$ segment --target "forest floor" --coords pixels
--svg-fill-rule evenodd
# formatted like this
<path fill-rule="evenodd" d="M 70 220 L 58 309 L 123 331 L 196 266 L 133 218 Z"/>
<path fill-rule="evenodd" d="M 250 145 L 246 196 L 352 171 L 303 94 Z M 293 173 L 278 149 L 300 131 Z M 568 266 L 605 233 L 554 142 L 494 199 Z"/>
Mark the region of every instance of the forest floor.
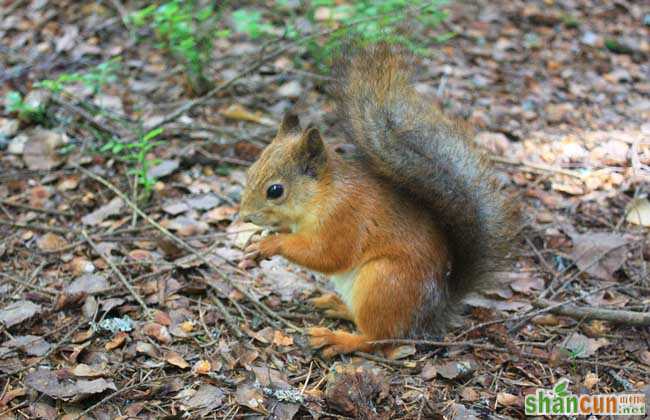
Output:
<path fill-rule="evenodd" d="M 529 2 L 500 0 L 450 4 L 445 28 L 458 34 L 443 44 L 431 44 L 431 57 L 419 59 L 417 89 L 455 115 L 468 119 L 477 127 L 477 142 L 491 153 L 504 183 L 523 205 L 524 227 L 511 270 L 498 275 L 502 283 L 489 292 L 469 298 L 464 324 L 434 342 L 404 343 L 389 355 L 357 354 L 326 360 L 306 345 L 303 329 L 316 325 L 354 329 L 352 324 L 324 319 L 307 301 L 330 287 L 327 281 L 276 258 L 258 263 L 245 260 L 243 249 L 258 229 L 236 220 L 246 167 L 272 137 L 283 111 L 294 106 L 304 122 L 315 122 L 332 139 L 337 132 L 331 104 L 323 88 L 326 83 L 300 45 L 286 40 L 252 41 L 244 36 L 217 40 L 208 73 L 217 87 L 205 95 L 189 95 L 182 69 L 152 44 L 142 44 L 125 25 L 125 7 L 116 1 L 94 2 L 0 1 L 0 97 L 17 90 L 27 97 L 24 102 L 46 110 L 39 120 L 7 107 L 0 119 L 0 419 L 230 418 L 265 416 L 276 418 L 522 418 L 524 396 L 567 379 L 574 394 L 643 393 L 650 399 L 650 275 L 650 201 L 650 7 L 642 2 L 574 0 Z M 114 79 L 94 90 L 91 83 L 70 83 L 53 95 L 35 87 L 36 82 L 93 68 L 118 55 Z M 125 151 L 111 137 L 141 144 Z M 156 181 L 138 186 L 137 178 Z"/>

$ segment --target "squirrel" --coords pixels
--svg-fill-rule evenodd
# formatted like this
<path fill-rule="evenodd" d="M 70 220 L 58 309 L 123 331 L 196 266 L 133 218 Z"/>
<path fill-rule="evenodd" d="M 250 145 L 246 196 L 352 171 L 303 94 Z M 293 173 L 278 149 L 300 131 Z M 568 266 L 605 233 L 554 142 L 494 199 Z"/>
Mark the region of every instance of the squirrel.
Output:
<path fill-rule="evenodd" d="M 297 115 L 290 112 L 284 115 L 275 137 L 249 169 L 239 212 L 242 220 L 273 228 L 280 232 L 263 238 L 248 249 L 264 257 L 280 255 L 292 262 L 330 277 L 338 294 L 326 294 L 311 300 L 317 308 L 325 309 L 326 316 L 354 321 L 358 334 L 315 326 L 308 330 L 310 345 L 327 357 L 350 352 L 376 350 L 378 340 L 425 337 L 441 333 L 457 319 L 461 301 L 466 294 L 490 283 L 491 274 L 502 266 L 514 242 L 518 219 L 514 201 L 501 192 L 489 161 L 474 145 L 472 133 L 467 124 L 449 117 L 415 91 L 411 81 L 413 56 L 397 47 L 383 43 L 363 48 L 351 47 L 335 65 L 333 94 L 337 107 L 337 116 L 347 140 L 354 148 L 352 153 L 344 153 L 324 140 L 316 127 L 302 129 Z"/>

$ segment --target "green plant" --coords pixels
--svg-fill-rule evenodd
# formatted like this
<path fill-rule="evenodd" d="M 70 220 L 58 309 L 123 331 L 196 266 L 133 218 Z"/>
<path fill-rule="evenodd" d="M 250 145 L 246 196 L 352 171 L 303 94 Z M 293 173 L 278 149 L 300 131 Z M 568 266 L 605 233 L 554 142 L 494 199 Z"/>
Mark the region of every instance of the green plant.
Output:
<path fill-rule="evenodd" d="M 263 35 L 272 32 L 273 26 L 262 21 L 262 13 L 256 10 L 238 9 L 232 13 L 232 18 L 234 25 L 236 31 L 248 34 L 252 39 L 256 39 Z"/>
<path fill-rule="evenodd" d="M 92 90 L 93 94 L 97 94 L 104 85 L 117 81 L 116 73 L 119 68 L 120 58 L 117 57 L 100 64 L 84 73 L 65 73 L 60 75 L 55 79 L 49 79 L 40 81 L 35 84 L 36 87 L 47 89 L 55 93 L 60 93 L 66 85 L 80 82 Z"/>
<path fill-rule="evenodd" d="M 447 13 L 440 8 L 447 0 L 366 0 L 356 1 L 349 4 L 337 5 L 334 0 L 315 0 L 312 4 L 309 15 L 312 20 L 316 20 L 316 11 L 320 8 L 328 8 L 329 22 L 331 26 L 338 26 L 330 36 L 323 40 L 314 39 L 308 43 L 308 50 L 318 63 L 323 64 L 349 39 L 353 39 L 361 44 L 370 44 L 382 41 L 404 45 L 415 53 L 424 55 L 428 53 L 427 45 L 417 37 L 414 24 L 419 24 L 421 28 L 428 29 L 437 28 L 447 17 Z M 436 42 L 443 42 L 454 36 L 454 32 L 446 32 L 430 39 Z M 409 31 L 404 32 L 399 29 L 403 25 L 409 27 Z M 409 13 L 413 13 L 413 19 L 407 21 Z"/>
<path fill-rule="evenodd" d="M 5 97 L 5 111 L 8 113 L 16 113 L 19 119 L 28 122 L 33 122 L 39 124 L 47 123 L 47 113 L 45 107 L 38 105 L 33 105 L 25 101 L 20 92 L 16 91 L 9 91 Z"/>
<path fill-rule="evenodd" d="M 143 27 L 148 25 L 152 28 L 159 43 L 158 45 L 184 64 L 191 87 L 197 93 L 202 93 L 209 89 L 211 84 L 203 71 L 211 57 L 212 48 L 211 43 L 214 37 L 225 37 L 229 35 L 229 30 L 218 30 L 219 16 L 213 5 L 201 7 L 197 1 L 188 1 L 172 0 L 158 5 L 150 5 L 130 15 L 129 20 L 136 27 Z"/>
<path fill-rule="evenodd" d="M 163 143 L 159 141 L 154 141 L 163 131 L 162 127 L 147 132 L 131 143 L 123 143 L 116 139 L 112 139 L 100 148 L 100 152 L 109 153 L 134 165 L 129 171 L 129 174 L 134 175 L 146 194 L 150 194 L 155 183 L 157 180 L 149 175 L 150 166 L 156 162 L 148 159 L 148 155 L 154 148 Z"/>

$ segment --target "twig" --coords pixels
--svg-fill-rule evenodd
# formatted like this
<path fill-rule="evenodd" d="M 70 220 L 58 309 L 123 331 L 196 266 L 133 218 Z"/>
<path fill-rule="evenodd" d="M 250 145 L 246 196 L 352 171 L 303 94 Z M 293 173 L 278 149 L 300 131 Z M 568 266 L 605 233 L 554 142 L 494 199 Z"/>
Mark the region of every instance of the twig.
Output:
<path fill-rule="evenodd" d="M 573 171 L 567 170 L 562 168 L 558 168 L 548 165 L 541 163 L 537 163 L 525 161 L 519 161 L 513 160 L 499 156 L 494 155 L 490 155 L 491 160 L 499 163 L 511 165 L 520 167 L 525 170 L 534 169 L 531 172 L 541 171 L 555 173 L 564 175 L 578 179 L 582 181 L 583 177 L 579 174 Z"/>
<path fill-rule="evenodd" d="M 31 224 L 22 223 L 0 220 L 0 225 L 5 225 L 17 228 L 57 233 L 62 234 L 67 234 L 71 232 L 75 233 L 79 233 L 79 231 L 75 229 L 71 229 L 61 228 L 50 226 L 38 224 Z"/>
<path fill-rule="evenodd" d="M 184 241 L 162 226 L 145 213 L 122 192 L 118 189 L 110 182 L 78 165 L 72 165 L 88 176 L 104 185 L 125 201 L 124 202 L 141 216 L 145 220 L 174 242 L 194 255 L 211 268 L 228 284 L 244 295 L 252 303 L 268 316 L 281 322 L 286 326 L 297 332 L 302 332 L 302 329 L 278 315 L 265 304 L 253 296 L 250 292 L 240 285 L 232 281 L 211 261 Z"/>
<path fill-rule="evenodd" d="M 0 199 L 0 203 L 7 205 L 11 207 L 47 214 L 63 216 L 67 216 L 71 217 L 74 216 L 72 213 L 55 210 L 49 209 L 40 208 L 18 203 L 13 202 L 5 199 Z"/>
<path fill-rule="evenodd" d="M 88 243 L 93 249 L 102 259 L 108 263 L 112 270 L 117 276 L 128 290 L 134 298 L 143 309 L 147 317 L 150 313 L 150 310 L 146 304 L 138 294 L 133 287 L 126 278 L 119 270 L 115 265 L 113 261 L 107 256 L 102 253 L 92 239 L 88 235 L 85 230 L 82 230 L 81 234 Z"/>
<path fill-rule="evenodd" d="M 623 310 L 617 310 L 589 307 L 579 307 L 572 305 L 559 305 L 558 303 L 542 299 L 538 299 L 532 304 L 539 308 L 545 308 L 550 312 L 571 317 L 575 319 L 580 319 L 591 320 L 596 319 L 633 326 L 646 326 L 650 325 L 650 313 L 638 312 Z"/>

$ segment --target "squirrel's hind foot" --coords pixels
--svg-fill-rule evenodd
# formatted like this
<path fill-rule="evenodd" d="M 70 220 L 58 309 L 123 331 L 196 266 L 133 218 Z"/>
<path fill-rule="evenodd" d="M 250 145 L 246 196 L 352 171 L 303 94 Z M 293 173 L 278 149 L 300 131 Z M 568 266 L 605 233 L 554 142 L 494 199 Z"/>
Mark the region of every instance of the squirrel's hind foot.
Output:
<path fill-rule="evenodd" d="M 323 357 L 327 358 L 331 358 L 339 354 L 351 353 L 355 351 L 362 351 L 367 352 L 372 350 L 374 345 L 370 343 L 370 338 L 366 336 L 353 334 L 344 331 L 338 330 L 333 331 L 327 328 L 321 327 L 313 327 L 308 329 L 309 341 L 312 348 L 321 349 Z"/>

